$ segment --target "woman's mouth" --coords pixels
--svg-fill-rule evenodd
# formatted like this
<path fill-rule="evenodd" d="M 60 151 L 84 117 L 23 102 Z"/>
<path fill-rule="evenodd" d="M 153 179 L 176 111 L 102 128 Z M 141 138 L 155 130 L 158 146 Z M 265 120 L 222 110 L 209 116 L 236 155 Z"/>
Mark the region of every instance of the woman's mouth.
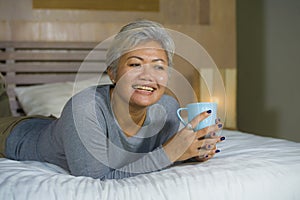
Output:
<path fill-rule="evenodd" d="M 156 88 L 150 86 L 142 85 L 133 85 L 133 87 L 132 85 L 133 89 L 146 91 L 149 92 L 153 92 Z"/>

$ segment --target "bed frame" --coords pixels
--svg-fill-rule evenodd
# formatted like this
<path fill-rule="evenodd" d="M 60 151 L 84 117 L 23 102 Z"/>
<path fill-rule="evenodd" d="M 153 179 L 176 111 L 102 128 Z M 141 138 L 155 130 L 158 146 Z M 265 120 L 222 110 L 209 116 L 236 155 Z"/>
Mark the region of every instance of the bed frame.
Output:
<path fill-rule="evenodd" d="M 101 48 L 98 47 L 96 42 L 40 42 L 21 42 L 9 41 L 1 42 L 0 40 L 0 72 L 5 78 L 7 86 L 7 91 L 9 98 L 12 114 L 15 116 L 24 115 L 24 114 L 17 100 L 14 90 L 15 87 L 33 85 L 66 81 L 74 81 L 78 72 L 83 74 L 81 77 L 87 78 L 95 75 L 95 73 L 102 73 L 105 69 L 105 54 L 107 49 L 101 45 Z M 85 61 L 84 68 L 81 67 L 83 61 Z"/>

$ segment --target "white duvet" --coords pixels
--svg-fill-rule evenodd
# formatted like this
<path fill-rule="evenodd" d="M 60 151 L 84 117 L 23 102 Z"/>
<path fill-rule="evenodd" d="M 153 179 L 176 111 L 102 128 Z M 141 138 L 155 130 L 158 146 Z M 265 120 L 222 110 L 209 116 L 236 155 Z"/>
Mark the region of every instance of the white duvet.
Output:
<path fill-rule="evenodd" d="M 204 163 L 189 164 L 174 166 L 168 169 L 162 171 L 119 180 L 110 180 L 102 181 L 86 177 L 75 177 L 70 175 L 62 169 L 51 164 L 30 161 L 24 162 L 13 161 L 8 159 L 0 159 L 0 200 L 21 199 L 32 200 L 57 199 L 67 200 L 71 199 L 94 200 L 92 199 L 107 200 L 161 200 L 165 199 L 172 200 L 199 200 L 203 199 L 208 200 L 300 200 L 300 143 L 291 142 L 284 140 L 262 137 L 235 131 L 222 130 L 222 135 L 226 135 L 226 140 L 217 146 L 222 150 L 214 158 Z"/>

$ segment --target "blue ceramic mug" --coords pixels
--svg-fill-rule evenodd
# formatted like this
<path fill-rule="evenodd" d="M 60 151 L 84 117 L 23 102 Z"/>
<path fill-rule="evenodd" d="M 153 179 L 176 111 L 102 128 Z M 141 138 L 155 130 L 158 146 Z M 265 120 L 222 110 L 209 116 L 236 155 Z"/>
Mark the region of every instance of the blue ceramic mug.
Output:
<path fill-rule="evenodd" d="M 196 131 L 204 128 L 208 126 L 214 125 L 217 118 L 217 103 L 211 102 L 199 102 L 197 103 L 192 103 L 183 108 L 179 108 L 177 111 L 177 115 L 178 117 L 184 125 L 185 125 L 198 115 L 203 112 L 210 110 L 211 110 L 211 114 L 197 125 L 194 129 Z M 188 122 L 185 121 L 182 117 L 180 113 L 185 110 L 186 110 L 188 115 Z"/>

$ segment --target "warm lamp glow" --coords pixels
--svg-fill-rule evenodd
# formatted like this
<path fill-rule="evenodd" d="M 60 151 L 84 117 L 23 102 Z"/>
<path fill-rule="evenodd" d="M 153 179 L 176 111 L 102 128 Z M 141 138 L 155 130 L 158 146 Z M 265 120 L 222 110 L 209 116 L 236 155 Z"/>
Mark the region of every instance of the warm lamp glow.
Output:
<path fill-rule="evenodd" d="M 210 102 L 214 102 L 218 104 L 219 104 L 219 98 L 215 97 L 211 97 L 210 100 Z"/>

